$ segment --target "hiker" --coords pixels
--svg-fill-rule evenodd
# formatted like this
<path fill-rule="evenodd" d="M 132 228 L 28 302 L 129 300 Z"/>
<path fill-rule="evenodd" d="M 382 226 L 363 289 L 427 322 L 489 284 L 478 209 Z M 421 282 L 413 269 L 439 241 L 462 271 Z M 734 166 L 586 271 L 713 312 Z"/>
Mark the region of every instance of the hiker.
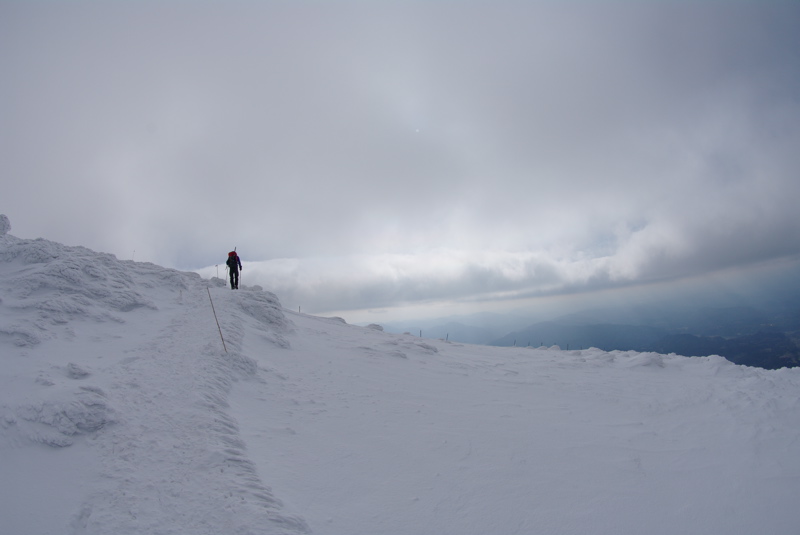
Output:
<path fill-rule="evenodd" d="M 231 289 L 238 289 L 239 275 L 239 270 L 243 268 L 240 260 L 235 250 L 230 252 L 226 263 L 229 269 L 230 275 Z"/>

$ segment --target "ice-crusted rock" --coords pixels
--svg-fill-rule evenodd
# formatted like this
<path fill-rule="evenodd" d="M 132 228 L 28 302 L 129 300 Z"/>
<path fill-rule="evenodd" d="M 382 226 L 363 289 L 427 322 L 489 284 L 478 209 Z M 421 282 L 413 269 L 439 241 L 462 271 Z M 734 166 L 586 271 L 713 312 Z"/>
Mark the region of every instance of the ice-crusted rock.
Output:
<path fill-rule="evenodd" d="M 11 230 L 11 226 L 9 218 L 5 214 L 0 214 L 0 236 L 4 236 Z"/>

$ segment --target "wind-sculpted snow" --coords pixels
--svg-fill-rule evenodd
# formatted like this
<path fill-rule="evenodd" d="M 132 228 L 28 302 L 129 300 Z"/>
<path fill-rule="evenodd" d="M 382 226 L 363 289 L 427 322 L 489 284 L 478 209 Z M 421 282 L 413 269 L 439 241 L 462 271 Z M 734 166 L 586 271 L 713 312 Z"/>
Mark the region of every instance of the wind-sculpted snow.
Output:
<path fill-rule="evenodd" d="M 225 282 L 41 240 L 24 240 L 0 234 L 0 532 L 21 535 L 58 534 L 238 534 L 407 535 L 425 533 L 472 535 L 491 533 L 671 535 L 675 533 L 796 534 L 800 519 L 795 503 L 800 490 L 800 369 L 768 370 L 738 366 L 716 356 L 698 358 L 619 351 L 484 347 L 382 332 L 377 323 L 362 329 L 337 318 L 318 318 L 284 310 L 275 295 L 258 287 L 229 290 Z"/>
<path fill-rule="evenodd" d="M 155 287 L 163 278 L 171 277 L 178 287 L 185 287 L 184 276 L 152 265 L 119 262 L 113 255 L 95 253 L 82 247 L 69 247 L 44 240 L 20 240 L 10 236 L 4 236 L 0 256 L 4 278 L 4 305 L 19 313 L 15 316 L 24 318 L 25 322 L 16 322 L 0 330 L 4 334 L 12 338 L 17 345 L 33 345 L 46 338 L 68 331 L 66 326 L 77 318 L 125 323 L 119 313 L 141 308 L 157 309 L 156 304 L 142 293 L 142 287 Z"/>
<path fill-rule="evenodd" d="M 37 442 L 48 446 L 63 447 L 72 445 L 74 436 L 99 430 L 114 422 L 113 412 L 106 402 L 106 395 L 100 388 L 80 387 L 69 396 L 65 396 L 55 400 L 39 400 L 14 407 L 4 407 L 3 420 L 0 424 L 0 429 L 5 430 L 3 443 L 19 446 L 29 442 Z"/>

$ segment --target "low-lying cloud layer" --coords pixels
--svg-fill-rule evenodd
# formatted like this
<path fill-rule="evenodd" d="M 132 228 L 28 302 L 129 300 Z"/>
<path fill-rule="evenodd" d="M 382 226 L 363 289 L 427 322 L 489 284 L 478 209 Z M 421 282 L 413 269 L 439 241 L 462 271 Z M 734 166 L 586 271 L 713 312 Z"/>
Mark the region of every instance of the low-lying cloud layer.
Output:
<path fill-rule="evenodd" d="M 381 307 L 437 301 L 471 302 L 585 291 L 696 276 L 800 254 L 800 179 L 800 37 L 796 31 L 800 8 L 795 2 L 724 3 L 514 2 L 335 2 L 115 3 L 77 2 L 66 4 L 9 2 L 0 5 L 0 63 L 6 83 L 0 86 L 0 162 L 4 207 L 21 237 L 39 236 L 186 269 L 218 264 L 237 245 L 255 281 L 317 311 Z"/>

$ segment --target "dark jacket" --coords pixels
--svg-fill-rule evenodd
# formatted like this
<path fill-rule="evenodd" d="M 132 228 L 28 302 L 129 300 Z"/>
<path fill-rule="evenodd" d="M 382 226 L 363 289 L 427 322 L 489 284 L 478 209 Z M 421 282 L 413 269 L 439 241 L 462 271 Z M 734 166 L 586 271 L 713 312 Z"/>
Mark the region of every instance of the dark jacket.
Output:
<path fill-rule="evenodd" d="M 231 255 L 226 262 L 226 263 L 230 269 L 239 271 L 238 270 L 242 267 L 240 259 L 237 255 Z"/>

